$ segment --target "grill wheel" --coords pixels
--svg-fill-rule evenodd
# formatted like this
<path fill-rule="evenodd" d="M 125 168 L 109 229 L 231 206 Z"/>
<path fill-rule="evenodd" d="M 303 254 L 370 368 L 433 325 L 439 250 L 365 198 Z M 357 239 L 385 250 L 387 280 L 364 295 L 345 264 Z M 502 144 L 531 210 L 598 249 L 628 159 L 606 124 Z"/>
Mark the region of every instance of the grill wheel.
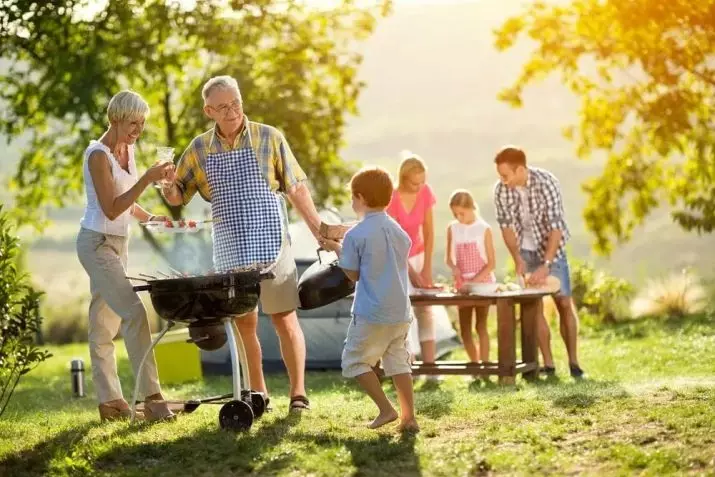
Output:
<path fill-rule="evenodd" d="M 254 416 L 251 405 L 243 401 L 233 400 L 223 405 L 219 413 L 219 423 L 221 428 L 225 430 L 238 431 L 247 431 L 252 425 Z"/>

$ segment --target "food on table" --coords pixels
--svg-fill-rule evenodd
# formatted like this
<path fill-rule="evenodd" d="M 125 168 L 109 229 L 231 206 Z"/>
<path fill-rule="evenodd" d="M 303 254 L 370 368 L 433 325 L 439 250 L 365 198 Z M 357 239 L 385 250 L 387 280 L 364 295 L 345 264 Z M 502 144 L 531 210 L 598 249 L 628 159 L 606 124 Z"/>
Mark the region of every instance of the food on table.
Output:
<path fill-rule="evenodd" d="M 495 291 L 498 292 L 504 292 L 517 291 L 522 290 L 522 288 L 519 284 L 512 282 L 507 282 L 505 283 L 501 283 L 497 285 Z"/>

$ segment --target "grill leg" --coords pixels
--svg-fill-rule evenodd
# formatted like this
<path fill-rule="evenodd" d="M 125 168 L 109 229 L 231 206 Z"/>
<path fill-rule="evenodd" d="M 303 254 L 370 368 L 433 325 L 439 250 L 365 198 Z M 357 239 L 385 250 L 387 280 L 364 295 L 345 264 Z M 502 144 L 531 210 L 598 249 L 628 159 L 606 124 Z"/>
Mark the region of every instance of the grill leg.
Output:
<path fill-rule="evenodd" d="M 145 353 L 140 363 L 135 380 L 136 381 L 132 399 L 130 424 L 134 422 L 136 410 L 136 405 L 139 388 L 141 383 L 141 379 L 143 367 L 148 356 L 152 353 L 155 346 L 161 339 L 175 324 L 173 321 L 167 321 L 164 327 L 157 337 L 153 340 L 149 349 Z"/>
<path fill-rule="evenodd" d="M 224 320 L 224 325 L 230 352 L 230 356 L 232 365 L 233 389 L 234 400 L 241 400 L 241 387 L 240 360 L 238 348 L 238 343 L 240 339 L 240 335 L 235 324 L 231 318 Z M 241 340 L 241 349 L 243 349 L 243 344 Z"/>
<path fill-rule="evenodd" d="M 244 344 L 241 336 L 238 330 L 234 320 L 230 320 L 232 325 L 237 339 L 238 350 L 243 383 L 244 388 L 250 390 L 250 372 L 246 353 Z"/>

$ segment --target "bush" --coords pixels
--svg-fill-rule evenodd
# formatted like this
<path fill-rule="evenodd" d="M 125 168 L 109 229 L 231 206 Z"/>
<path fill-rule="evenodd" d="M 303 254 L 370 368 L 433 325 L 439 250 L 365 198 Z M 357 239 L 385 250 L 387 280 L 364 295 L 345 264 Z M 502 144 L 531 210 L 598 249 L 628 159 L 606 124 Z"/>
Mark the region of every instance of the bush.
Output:
<path fill-rule="evenodd" d="M 35 342 L 42 320 L 40 312 L 40 298 L 42 293 L 37 291 L 28 284 L 28 277 L 19 270 L 18 257 L 20 249 L 17 237 L 11 235 L 12 228 L 0 205 L 0 416 L 3 414 L 21 377 L 29 372 L 51 355 L 47 352 L 39 349 Z"/>
<path fill-rule="evenodd" d="M 708 292 L 696 275 L 684 269 L 681 273 L 676 273 L 662 279 L 654 280 L 648 283 L 631 305 L 631 310 L 634 316 L 639 317 L 653 316 L 670 317 L 681 317 L 698 313 L 705 311 L 707 304 Z"/>
<path fill-rule="evenodd" d="M 627 280 L 616 277 L 604 271 L 599 271 L 590 263 L 574 259 L 571 270 L 572 294 L 575 305 L 580 314 L 587 314 L 597 323 L 613 323 L 629 316 L 627 304 L 633 296 L 635 291 L 634 287 Z"/>
<path fill-rule="evenodd" d="M 90 294 L 88 288 L 85 296 L 69 300 L 58 300 L 49 303 L 45 302 L 42 311 L 44 318 L 42 329 L 42 338 L 44 343 L 58 345 L 73 343 L 86 343 L 88 339 L 88 326 L 89 322 L 88 313 Z M 150 299 L 144 297 L 143 301 L 146 307 L 151 333 L 157 333 L 166 323 L 158 318 L 152 306 Z"/>
<path fill-rule="evenodd" d="M 88 306 L 85 299 L 79 299 L 72 302 L 57 304 L 48 304 L 42 309 L 46 318 L 43 324 L 42 335 L 45 342 L 51 344 L 59 345 L 82 342 L 87 342 L 88 338 Z"/>

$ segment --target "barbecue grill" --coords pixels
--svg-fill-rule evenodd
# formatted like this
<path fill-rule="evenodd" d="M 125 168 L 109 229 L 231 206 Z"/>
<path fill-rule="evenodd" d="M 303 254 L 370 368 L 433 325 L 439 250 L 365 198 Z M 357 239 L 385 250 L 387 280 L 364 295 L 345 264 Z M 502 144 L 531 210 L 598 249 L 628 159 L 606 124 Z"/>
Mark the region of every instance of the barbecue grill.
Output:
<path fill-rule="evenodd" d="M 142 274 L 143 278 L 128 278 L 146 283 L 132 287 L 136 291 L 148 291 L 155 311 L 166 323 L 141 361 L 132 401 L 132 423 L 135 416 L 141 371 L 147 358 L 164 335 L 177 323 L 189 324 L 190 341 L 203 349 L 212 350 L 220 347 L 228 340 L 232 366 L 233 392 L 229 394 L 187 401 L 170 401 L 175 404 L 184 404 L 184 412 L 191 412 L 204 403 L 223 404 L 219 413 L 220 428 L 238 431 L 250 429 L 254 419 L 258 418 L 267 410 L 264 394 L 248 389 L 250 379 L 244 347 L 233 318 L 253 311 L 257 305 L 260 292 L 260 281 L 275 278 L 272 272 L 255 270 L 197 276 L 184 276 L 177 272 L 165 279 Z"/>

